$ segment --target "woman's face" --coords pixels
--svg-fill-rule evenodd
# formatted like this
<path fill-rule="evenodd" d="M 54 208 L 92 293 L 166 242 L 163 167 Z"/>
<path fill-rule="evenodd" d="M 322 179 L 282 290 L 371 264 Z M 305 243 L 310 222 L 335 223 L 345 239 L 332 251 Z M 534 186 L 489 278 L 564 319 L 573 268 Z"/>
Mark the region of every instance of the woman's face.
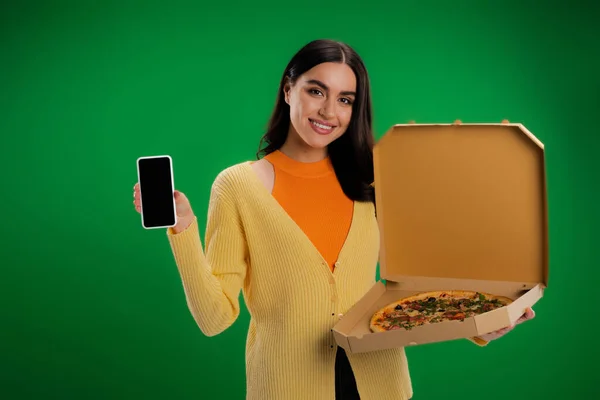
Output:
<path fill-rule="evenodd" d="M 315 149 L 322 149 L 345 133 L 351 119 L 353 105 L 356 95 L 356 76 L 350 67 L 343 63 L 323 63 L 312 68 L 299 77 L 294 86 L 285 85 L 285 100 L 290 106 L 291 129 L 289 134 L 296 135 L 307 145 Z"/>

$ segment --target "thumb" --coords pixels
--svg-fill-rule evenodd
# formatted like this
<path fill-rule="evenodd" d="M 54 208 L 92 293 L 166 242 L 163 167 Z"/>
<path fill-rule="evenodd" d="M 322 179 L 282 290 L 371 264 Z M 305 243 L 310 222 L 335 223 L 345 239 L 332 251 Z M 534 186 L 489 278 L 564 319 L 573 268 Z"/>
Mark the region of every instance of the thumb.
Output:
<path fill-rule="evenodd" d="M 177 215 L 181 217 L 186 215 L 189 214 L 189 213 L 191 209 L 190 204 L 186 196 L 181 192 L 177 190 L 174 191 L 174 196 L 176 208 Z"/>
<path fill-rule="evenodd" d="M 177 202 L 180 202 L 187 201 L 187 196 L 186 198 L 185 194 L 178 190 L 174 190 L 174 197 Z"/>

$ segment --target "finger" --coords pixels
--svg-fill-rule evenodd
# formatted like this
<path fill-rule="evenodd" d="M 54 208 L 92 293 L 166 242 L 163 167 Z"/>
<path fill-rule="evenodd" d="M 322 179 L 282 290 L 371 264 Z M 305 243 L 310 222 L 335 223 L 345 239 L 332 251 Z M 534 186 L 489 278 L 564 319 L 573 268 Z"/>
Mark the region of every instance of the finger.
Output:
<path fill-rule="evenodd" d="M 513 326 L 509 326 L 501 329 L 490 334 L 490 337 L 494 339 L 501 337 L 505 335 L 509 332 L 514 328 Z"/>
<path fill-rule="evenodd" d="M 133 189 L 134 191 L 139 189 L 139 182 L 136 182 L 133 187 Z"/>
<path fill-rule="evenodd" d="M 489 333 L 492 334 L 499 334 L 501 335 L 506 333 L 513 328 L 511 327 L 513 326 L 508 326 L 499 329 L 497 330 Z"/>
<path fill-rule="evenodd" d="M 535 313 L 532 308 L 527 308 L 525 313 L 517 320 L 517 324 L 520 324 L 528 320 L 530 320 L 534 318 L 535 317 Z"/>
<path fill-rule="evenodd" d="M 141 207 L 139 206 L 135 206 L 135 210 L 139 213 L 141 213 Z"/>
<path fill-rule="evenodd" d="M 526 321 L 530 319 L 524 315 L 522 316 L 516 321 L 516 325 L 521 324 Z"/>

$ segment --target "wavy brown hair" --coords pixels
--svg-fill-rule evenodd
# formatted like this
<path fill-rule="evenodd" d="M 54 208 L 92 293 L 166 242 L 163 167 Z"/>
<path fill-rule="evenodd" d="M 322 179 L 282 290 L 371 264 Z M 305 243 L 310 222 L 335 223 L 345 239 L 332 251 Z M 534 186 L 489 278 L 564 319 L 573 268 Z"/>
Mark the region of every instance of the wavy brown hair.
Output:
<path fill-rule="evenodd" d="M 369 77 L 365 66 L 359 55 L 347 44 L 337 41 L 325 39 L 311 41 L 303 47 L 292 57 L 284 71 L 279 87 L 275 106 L 268 124 L 267 129 L 259 144 L 259 150 L 256 155 L 258 159 L 281 148 L 285 142 L 288 134 L 290 123 L 290 109 L 284 98 L 284 87 L 286 83 L 294 84 L 302 74 L 321 63 L 330 62 L 347 64 L 354 72 L 357 82 L 357 91 L 350 122 L 346 132 L 328 146 L 328 152 L 338 180 L 345 194 L 351 199 L 357 201 L 374 201 L 373 183 L 373 152 L 374 140 L 372 124 L 372 108 Z"/>

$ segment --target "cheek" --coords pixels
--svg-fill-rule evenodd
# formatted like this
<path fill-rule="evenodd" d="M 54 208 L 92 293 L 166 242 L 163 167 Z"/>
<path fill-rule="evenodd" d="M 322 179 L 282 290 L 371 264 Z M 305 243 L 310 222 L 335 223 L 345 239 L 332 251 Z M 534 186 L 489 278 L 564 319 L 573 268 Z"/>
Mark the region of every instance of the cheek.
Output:
<path fill-rule="evenodd" d="M 300 101 L 296 101 L 292 103 L 291 112 L 291 118 L 297 123 L 302 123 L 308 118 L 317 113 L 320 107 L 320 102 L 310 99 L 304 98 L 301 96 L 297 99 Z"/>
<path fill-rule="evenodd" d="M 292 116 L 298 115 L 302 113 L 302 102 L 300 96 L 297 94 L 295 92 L 290 102 L 290 108 Z"/>
<path fill-rule="evenodd" d="M 300 104 L 296 102 L 292 102 L 290 105 L 290 118 L 292 122 L 297 123 L 300 119 L 302 112 L 302 108 Z"/>
<path fill-rule="evenodd" d="M 305 96 L 298 102 L 299 114 L 304 117 L 308 117 L 313 116 L 319 111 L 322 106 L 322 102 L 317 99 L 312 98 Z"/>
<path fill-rule="evenodd" d="M 351 119 L 352 113 L 352 109 L 349 107 L 340 111 L 339 116 L 340 121 L 343 126 L 347 126 L 349 123 Z"/>

